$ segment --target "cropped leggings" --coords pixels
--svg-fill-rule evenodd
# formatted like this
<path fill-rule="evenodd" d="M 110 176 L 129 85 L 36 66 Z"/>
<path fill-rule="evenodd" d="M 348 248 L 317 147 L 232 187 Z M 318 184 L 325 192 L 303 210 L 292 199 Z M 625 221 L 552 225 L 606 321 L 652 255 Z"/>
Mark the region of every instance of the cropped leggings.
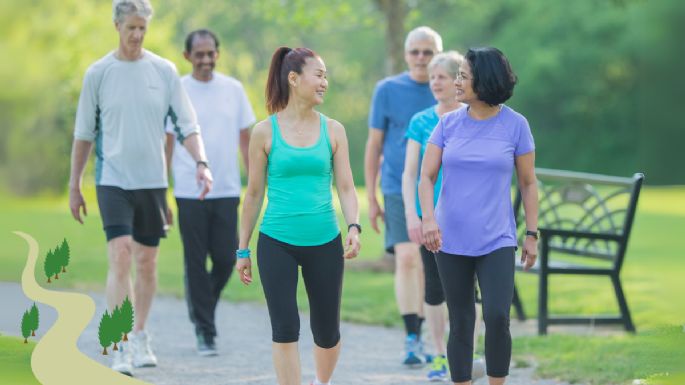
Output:
<path fill-rule="evenodd" d="M 503 247 L 483 256 L 474 257 L 457 255 L 440 252 L 436 253 L 436 260 L 449 312 L 450 329 L 447 350 L 452 382 L 463 382 L 471 380 L 473 349 L 473 337 L 475 321 L 475 299 L 474 295 L 475 277 L 477 277 L 480 289 L 485 327 L 485 351 L 487 374 L 492 377 L 504 377 L 508 375 L 511 356 L 510 313 L 514 284 L 514 247 Z"/>
<path fill-rule="evenodd" d="M 260 233 L 257 248 L 258 269 L 266 299 L 272 327 L 272 341 L 278 343 L 289 343 L 299 341 L 300 322 L 297 304 L 298 267 L 301 267 L 303 278 L 309 301 L 310 315 L 310 324 L 315 344 L 326 349 L 336 346 L 340 339 L 340 311 L 344 265 L 343 256 L 344 252 L 340 235 L 331 241 L 318 246 L 297 246 L 286 243 Z"/>

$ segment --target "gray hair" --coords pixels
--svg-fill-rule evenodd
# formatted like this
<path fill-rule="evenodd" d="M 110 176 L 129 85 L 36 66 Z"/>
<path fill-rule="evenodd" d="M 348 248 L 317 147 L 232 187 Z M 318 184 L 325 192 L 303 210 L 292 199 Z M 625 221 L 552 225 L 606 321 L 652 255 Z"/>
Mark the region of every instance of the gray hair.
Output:
<path fill-rule="evenodd" d="M 121 23 L 126 16 L 133 15 L 140 16 L 148 21 L 152 18 L 153 10 L 149 0 L 113 0 L 112 5 L 112 15 L 114 23 Z"/>
<path fill-rule="evenodd" d="M 429 73 L 433 71 L 438 66 L 444 69 L 452 79 L 456 79 L 460 67 L 465 59 L 458 51 L 452 50 L 437 54 L 433 58 L 428 65 L 428 69 Z"/>
<path fill-rule="evenodd" d="M 427 26 L 420 26 L 410 31 L 407 36 L 405 42 L 405 51 L 409 50 L 409 46 L 412 42 L 422 40 L 429 40 L 433 41 L 435 45 L 438 52 L 442 52 L 443 48 L 442 38 L 436 31 L 431 28 Z"/>

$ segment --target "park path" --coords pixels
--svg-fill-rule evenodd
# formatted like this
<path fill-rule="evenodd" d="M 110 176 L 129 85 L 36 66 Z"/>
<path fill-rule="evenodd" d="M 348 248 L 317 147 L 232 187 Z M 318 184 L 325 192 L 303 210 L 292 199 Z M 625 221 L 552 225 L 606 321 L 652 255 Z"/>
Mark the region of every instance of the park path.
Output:
<path fill-rule="evenodd" d="M 34 374 L 38 381 L 44 385 L 85 384 L 113 385 L 118 384 L 145 384 L 144 382 L 119 374 L 100 364 L 83 354 L 77 347 L 77 340 L 91 320 L 95 311 L 95 304 L 92 298 L 87 295 L 75 293 L 49 290 L 43 288 L 35 281 L 35 270 L 38 253 L 38 245 L 35 239 L 26 233 L 13 232 L 17 235 L 25 239 L 28 245 L 27 261 L 22 274 L 22 288 L 26 296 L 33 300 L 53 307 L 57 312 L 57 319 L 55 323 L 39 341 L 34 349 L 31 360 L 31 366 Z"/>
<path fill-rule="evenodd" d="M 40 340 L 32 359 L 33 370 L 40 382 L 49 385 L 111 384 L 202 385 L 275 385 L 276 381 L 271 360 L 270 327 L 268 313 L 263 304 L 220 302 L 216 316 L 219 336 L 217 342 L 220 355 L 216 357 L 199 357 L 195 352 L 195 339 L 184 300 L 168 296 L 157 296 L 148 323 L 148 329 L 153 338 L 152 343 L 159 360 L 158 367 L 135 369 L 134 374 L 138 381 L 116 373 L 107 368 L 111 356 L 102 356 L 97 336 L 99 319 L 91 315 L 104 313 L 107 301 L 102 293 L 79 294 L 46 290 L 37 285 L 33 277 L 38 249 L 36 242 L 29 235 L 16 233 L 27 240 L 29 247 L 29 259 L 22 278 L 22 285 L 27 296 L 37 301 L 51 304 L 57 311 L 38 303 L 41 314 L 41 326 L 36 335 Z M 342 323 L 343 349 L 333 380 L 336 385 L 376 384 L 381 385 L 414 385 L 429 384 L 425 376 L 426 370 L 407 370 L 399 364 L 403 338 L 402 329 L 376 326 Z M 0 331 L 15 335 L 19 333 L 16 315 L 24 311 L 28 302 L 24 299 L 19 284 L 0 282 L 0 292 L 8 312 L 0 312 Z M 303 313 L 300 340 L 303 380 L 308 382 L 314 375 L 313 346 L 307 315 Z M 507 385 L 569 385 L 562 381 L 535 378 L 535 367 L 511 368 Z M 536 329 L 534 322 L 522 324 L 512 321 L 512 333 L 516 335 L 533 335 Z M 487 379 L 475 381 L 474 385 L 487 385 Z"/>

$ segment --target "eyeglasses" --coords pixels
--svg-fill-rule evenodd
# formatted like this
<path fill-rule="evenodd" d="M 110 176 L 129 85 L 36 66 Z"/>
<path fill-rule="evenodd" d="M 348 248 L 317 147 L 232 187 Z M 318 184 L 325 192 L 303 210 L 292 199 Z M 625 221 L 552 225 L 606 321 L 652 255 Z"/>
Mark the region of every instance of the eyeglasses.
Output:
<path fill-rule="evenodd" d="M 463 74 L 459 73 L 458 75 L 457 73 L 456 80 L 460 82 L 461 82 L 473 79 L 470 77 L 464 76 Z"/>
<path fill-rule="evenodd" d="M 421 54 L 426 57 L 429 57 L 434 55 L 434 51 L 429 49 L 423 50 L 414 49 L 407 52 L 412 56 L 418 56 Z"/>

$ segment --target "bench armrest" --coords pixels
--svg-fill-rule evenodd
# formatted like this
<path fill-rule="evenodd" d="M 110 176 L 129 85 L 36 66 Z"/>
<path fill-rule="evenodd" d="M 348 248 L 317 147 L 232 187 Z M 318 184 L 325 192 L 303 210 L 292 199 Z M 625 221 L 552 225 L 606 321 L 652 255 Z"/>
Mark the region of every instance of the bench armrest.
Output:
<path fill-rule="evenodd" d="M 539 228 L 541 241 L 540 264 L 540 270 L 546 271 L 549 267 L 550 241 L 552 237 L 557 236 L 565 238 L 577 238 L 595 240 L 602 240 L 620 242 L 624 239 L 619 235 L 607 233 L 597 233 L 584 231 L 568 230 L 543 228 Z"/>
<path fill-rule="evenodd" d="M 589 239 L 608 240 L 620 242 L 624 238 L 620 235 L 608 233 L 598 233 L 582 231 L 557 229 L 539 228 L 540 234 L 543 239 L 547 238 L 547 239 L 553 236 L 560 236 L 566 238 L 580 238 Z"/>

